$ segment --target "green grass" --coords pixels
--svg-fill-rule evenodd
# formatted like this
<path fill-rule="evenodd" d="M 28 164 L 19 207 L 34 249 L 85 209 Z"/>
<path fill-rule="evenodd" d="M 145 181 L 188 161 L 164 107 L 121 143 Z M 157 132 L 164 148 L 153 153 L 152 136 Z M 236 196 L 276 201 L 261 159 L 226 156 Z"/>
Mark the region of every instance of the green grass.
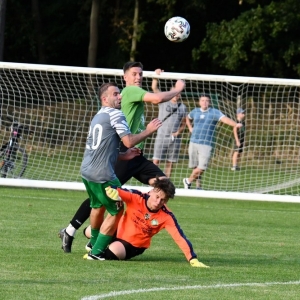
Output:
<path fill-rule="evenodd" d="M 299 299 L 299 280 L 300 250 L 299 233 L 300 204 L 205 199 L 201 198 L 178 197 L 169 203 L 185 233 L 192 243 L 200 261 L 211 266 L 210 270 L 190 267 L 180 250 L 166 232 L 162 232 L 155 237 L 151 247 L 142 255 L 129 261 L 111 261 L 97 262 L 82 260 L 86 241 L 81 230 L 77 233 L 72 254 L 65 254 L 60 248 L 61 244 L 57 234 L 60 228 L 66 226 L 79 205 L 86 196 L 85 192 L 33 189 L 1 188 L 1 206 L 0 213 L 1 235 L 0 285 L 1 299 L 82 299 L 90 295 L 89 300 L 104 299 L 227 299 L 231 300 L 242 299 Z M 121 293 L 116 295 L 108 294 L 114 291 Z"/>

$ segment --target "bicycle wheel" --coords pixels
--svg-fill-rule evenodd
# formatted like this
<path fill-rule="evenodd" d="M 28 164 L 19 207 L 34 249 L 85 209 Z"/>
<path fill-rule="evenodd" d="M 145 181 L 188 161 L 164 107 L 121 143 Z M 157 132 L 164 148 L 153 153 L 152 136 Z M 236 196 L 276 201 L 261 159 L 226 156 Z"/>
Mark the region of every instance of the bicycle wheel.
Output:
<path fill-rule="evenodd" d="M 17 146 L 15 150 L 14 155 L 13 157 L 7 158 L 6 152 L 5 149 L 0 157 L 0 176 L 3 178 L 21 178 L 23 175 L 25 171 L 27 166 L 28 156 L 25 150 L 26 149 L 20 148 L 22 147 Z"/>

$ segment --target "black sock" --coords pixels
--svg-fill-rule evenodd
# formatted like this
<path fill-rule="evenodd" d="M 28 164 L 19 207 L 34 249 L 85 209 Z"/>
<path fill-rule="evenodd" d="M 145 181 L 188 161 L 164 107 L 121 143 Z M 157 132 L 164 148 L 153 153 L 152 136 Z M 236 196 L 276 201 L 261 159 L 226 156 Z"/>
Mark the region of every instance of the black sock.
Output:
<path fill-rule="evenodd" d="M 77 230 L 78 230 L 85 221 L 89 218 L 91 210 L 90 204 L 90 200 L 88 197 L 81 205 L 70 222 L 73 227 Z"/>

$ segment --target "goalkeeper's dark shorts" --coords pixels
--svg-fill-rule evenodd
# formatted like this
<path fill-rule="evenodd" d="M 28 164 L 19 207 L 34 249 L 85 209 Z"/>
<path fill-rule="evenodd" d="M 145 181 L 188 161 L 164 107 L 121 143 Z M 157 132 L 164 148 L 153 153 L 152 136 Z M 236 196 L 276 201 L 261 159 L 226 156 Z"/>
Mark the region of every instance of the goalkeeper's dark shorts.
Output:
<path fill-rule="evenodd" d="M 121 239 L 116 238 L 112 241 L 118 241 L 123 244 L 124 248 L 125 248 L 126 254 L 125 260 L 128 260 L 134 257 L 142 254 L 147 248 L 140 248 L 136 247 L 129 243 Z M 108 248 L 105 252 L 105 259 L 108 260 L 119 260 L 117 256 L 112 252 Z"/>
<path fill-rule="evenodd" d="M 166 176 L 160 168 L 141 154 L 141 155 L 134 158 L 130 160 L 118 160 L 115 166 L 115 172 L 118 178 L 122 185 L 128 182 L 132 178 L 136 179 L 142 183 L 148 185 L 150 179 L 158 177 L 162 177 Z M 122 151 L 123 153 L 123 148 Z"/>

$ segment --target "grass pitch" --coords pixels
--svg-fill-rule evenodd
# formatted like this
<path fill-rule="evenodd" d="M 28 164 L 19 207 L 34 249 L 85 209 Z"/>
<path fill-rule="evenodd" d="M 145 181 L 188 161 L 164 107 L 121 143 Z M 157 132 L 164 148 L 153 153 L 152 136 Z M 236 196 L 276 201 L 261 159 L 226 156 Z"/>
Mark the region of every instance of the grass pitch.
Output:
<path fill-rule="evenodd" d="M 99 262 L 83 260 L 84 247 L 87 241 L 80 230 L 75 237 L 72 254 L 66 254 L 60 249 L 61 242 L 57 235 L 59 229 L 66 226 L 81 202 L 86 198 L 86 192 L 34 189 L 0 188 L 1 207 L 0 212 L 1 235 L 0 260 L 0 290 L 1 299 L 67 299 L 83 299 L 87 300 L 108 299 L 187 299 L 226 299 L 230 300 L 243 299 L 299 299 L 300 279 L 299 230 L 300 204 L 224 200 L 180 197 L 170 200 L 169 206 L 175 214 L 184 232 L 192 243 L 200 261 L 209 265 L 210 269 L 191 268 L 183 254 L 166 232 L 162 232 L 153 239 L 152 246 L 142 255 L 129 261 L 107 261 Z"/>

